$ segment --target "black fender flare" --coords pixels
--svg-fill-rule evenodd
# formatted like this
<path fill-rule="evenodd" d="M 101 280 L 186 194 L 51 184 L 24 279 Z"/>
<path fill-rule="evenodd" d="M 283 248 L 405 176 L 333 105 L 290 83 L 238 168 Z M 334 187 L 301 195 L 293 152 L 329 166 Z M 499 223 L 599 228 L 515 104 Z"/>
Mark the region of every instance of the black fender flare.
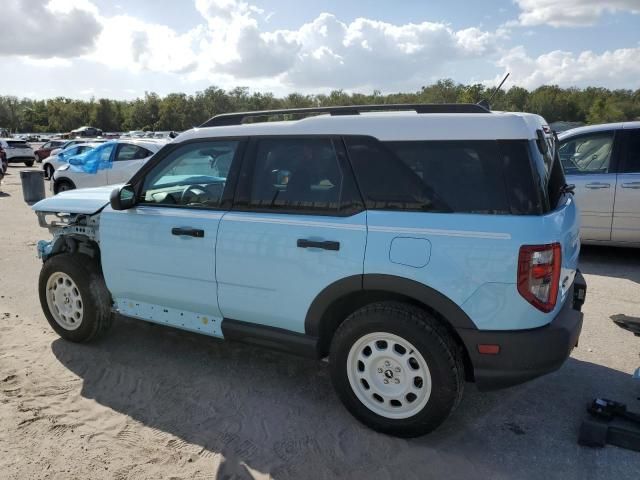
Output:
<path fill-rule="evenodd" d="M 320 292 L 309 307 L 305 320 L 305 334 L 319 338 L 322 333 L 322 324 L 325 319 L 325 314 L 334 303 L 347 295 L 361 291 L 380 292 L 385 292 L 405 296 L 429 307 L 439 314 L 455 329 L 477 329 L 476 325 L 458 305 L 446 296 L 431 287 L 413 280 L 393 275 L 379 274 L 366 274 L 346 277 L 331 284 Z"/>

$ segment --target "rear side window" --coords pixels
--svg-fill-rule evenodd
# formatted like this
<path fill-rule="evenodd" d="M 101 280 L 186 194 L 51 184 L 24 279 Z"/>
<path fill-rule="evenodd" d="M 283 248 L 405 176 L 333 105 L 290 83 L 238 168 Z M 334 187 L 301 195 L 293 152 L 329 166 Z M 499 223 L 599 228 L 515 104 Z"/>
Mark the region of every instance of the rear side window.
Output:
<path fill-rule="evenodd" d="M 142 147 L 136 145 L 128 144 L 120 144 L 118 151 L 116 155 L 115 161 L 126 161 L 130 160 L 143 159 L 151 155 L 152 153 L 146 149 Z"/>
<path fill-rule="evenodd" d="M 536 188 L 530 160 L 527 141 L 418 141 L 382 142 L 370 137 L 346 137 L 346 142 L 357 180 L 369 209 L 396 209 L 418 211 L 494 214 L 537 214 L 541 212 L 540 196 Z"/>
<path fill-rule="evenodd" d="M 23 141 L 16 141 L 10 140 L 6 142 L 10 148 L 26 148 L 28 147 L 27 142 Z"/>

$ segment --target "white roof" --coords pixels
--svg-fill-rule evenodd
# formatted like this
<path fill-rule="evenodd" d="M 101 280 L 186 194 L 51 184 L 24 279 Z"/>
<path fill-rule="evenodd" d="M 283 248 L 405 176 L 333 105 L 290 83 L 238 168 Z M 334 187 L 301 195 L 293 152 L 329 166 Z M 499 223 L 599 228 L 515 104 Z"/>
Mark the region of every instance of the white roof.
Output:
<path fill-rule="evenodd" d="M 590 133 L 594 132 L 614 130 L 625 129 L 631 129 L 640 128 L 640 121 L 634 121 L 630 122 L 624 122 L 600 124 L 594 125 L 590 125 L 579 127 L 567 130 L 558 135 L 559 139 L 571 136 L 586 133 Z"/>
<path fill-rule="evenodd" d="M 333 135 L 369 135 L 383 141 L 402 140 L 476 140 L 499 139 L 536 139 L 536 130 L 547 123 L 541 117 L 533 114 L 500 112 L 486 113 L 447 113 L 441 114 L 406 112 L 374 112 L 357 115 L 319 115 L 295 121 L 265 122 L 228 126 L 197 128 L 184 132 L 176 138 L 177 142 L 201 138 L 236 136 L 273 135 L 312 135 L 316 134 Z"/>

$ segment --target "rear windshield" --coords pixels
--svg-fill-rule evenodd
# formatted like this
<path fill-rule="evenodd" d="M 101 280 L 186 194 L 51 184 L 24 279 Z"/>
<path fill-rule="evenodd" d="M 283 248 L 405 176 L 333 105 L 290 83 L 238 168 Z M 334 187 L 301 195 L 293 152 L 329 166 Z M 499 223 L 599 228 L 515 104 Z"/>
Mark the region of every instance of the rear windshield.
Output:
<path fill-rule="evenodd" d="M 539 188 L 543 193 L 543 197 L 545 204 L 545 211 L 555 210 L 564 196 L 564 187 L 566 184 L 566 180 L 563 167 L 560 159 L 556 141 L 544 136 L 540 130 L 538 141 L 530 141 L 530 147 L 531 157 L 537 173 Z"/>
<path fill-rule="evenodd" d="M 358 137 L 345 138 L 354 170 L 368 209 L 396 209 L 418 211 L 489 214 L 539 214 L 544 210 L 535 174 L 531 165 L 528 140 L 439 141 L 414 141 L 380 142 L 372 137 Z"/>
<path fill-rule="evenodd" d="M 7 143 L 9 147 L 18 148 L 27 148 L 28 146 L 27 142 L 26 141 L 22 141 L 9 140 Z"/>

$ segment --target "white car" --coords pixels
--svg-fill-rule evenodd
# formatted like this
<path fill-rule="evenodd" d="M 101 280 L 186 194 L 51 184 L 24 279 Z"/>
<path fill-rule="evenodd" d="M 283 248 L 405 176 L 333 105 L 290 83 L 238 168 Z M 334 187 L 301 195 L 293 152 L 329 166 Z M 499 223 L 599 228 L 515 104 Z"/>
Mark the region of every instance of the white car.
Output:
<path fill-rule="evenodd" d="M 50 156 L 57 155 L 62 151 L 74 145 L 86 143 L 103 143 L 107 141 L 106 139 L 97 139 L 77 138 L 75 139 L 66 141 L 65 143 L 58 148 L 53 149 L 50 153 Z"/>
<path fill-rule="evenodd" d="M 57 153 L 46 158 L 43 162 L 44 179 L 50 179 L 55 171 L 56 170 L 67 163 L 67 159 L 88 151 L 100 145 L 100 143 L 93 142 L 83 143 L 73 145 Z"/>
<path fill-rule="evenodd" d="M 130 140 L 115 140 L 104 143 L 85 153 L 69 158 L 67 163 L 56 170 L 51 178 L 53 192 L 56 193 L 77 188 L 94 187 L 113 184 L 123 183 L 127 181 L 146 163 L 149 158 L 163 147 L 167 142 L 159 140 L 145 139 L 132 139 Z"/>
<path fill-rule="evenodd" d="M 33 149 L 26 141 L 12 138 L 4 138 L 0 140 L 0 150 L 4 151 L 6 155 L 6 159 L 7 163 L 19 163 L 23 162 L 27 167 L 32 167 L 36 159 L 36 156 Z"/>

